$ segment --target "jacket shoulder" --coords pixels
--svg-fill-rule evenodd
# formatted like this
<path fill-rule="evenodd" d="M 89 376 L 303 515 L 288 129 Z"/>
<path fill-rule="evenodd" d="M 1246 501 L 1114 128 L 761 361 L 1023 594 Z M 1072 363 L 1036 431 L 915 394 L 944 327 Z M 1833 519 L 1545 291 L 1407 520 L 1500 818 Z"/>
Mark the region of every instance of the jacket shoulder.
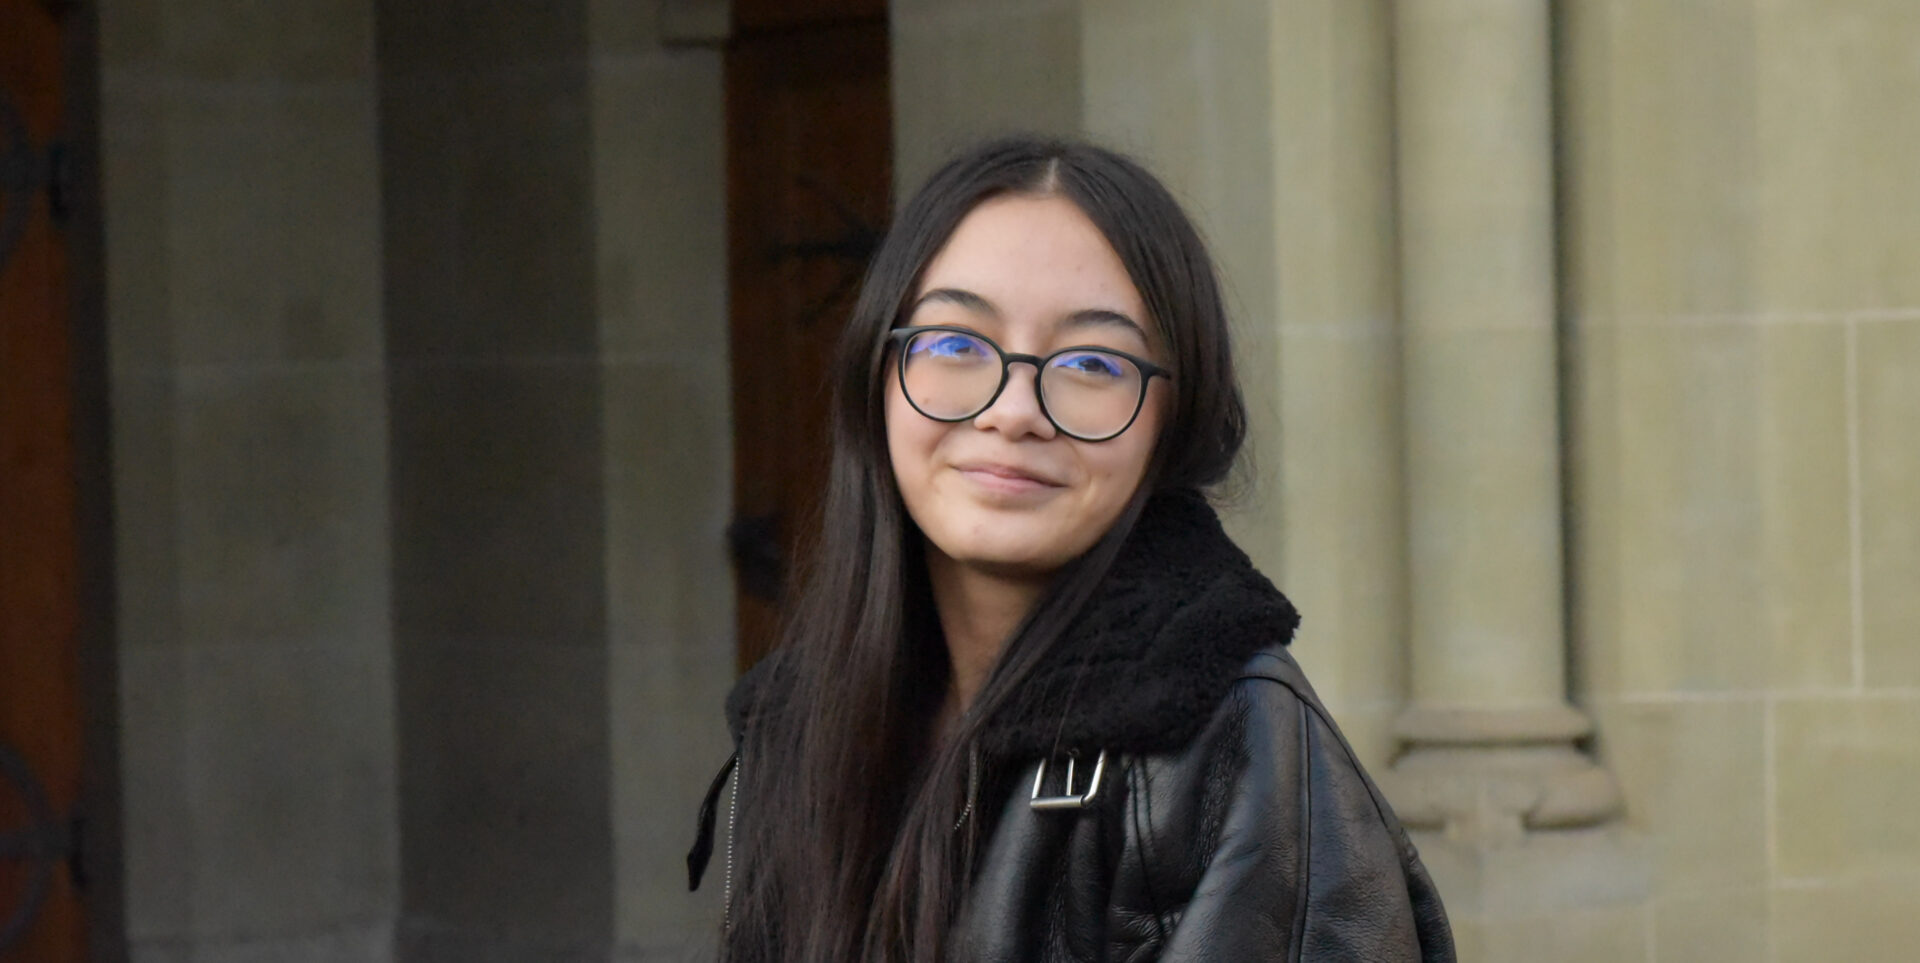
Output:
<path fill-rule="evenodd" d="M 1451 960 L 1451 942 L 1438 898 L 1406 832 L 1288 650 L 1272 645 L 1248 659 L 1198 740 L 1152 769 L 1159 778 L 1135 799 L 1152 813 L 1141 821 L 1146 852 L 1189 856 L 1180 882 L 1149 874 L 1148 892 L 1189 894 L 1166 946 L 1173 958 L 1268 958 L 1237 942 L 1243 929 L 1259 933 L 1260 946 L 1289 946 L 1288 959 Z"/>
<path fill-rule="evenodd" d="M 1304 672 L 1285 645 L 1276 644 L 1264 648 L 1257 652 L 1243 665 L 1236 679 L 1237 684 L 1268 682 L 1277 683 L 1316 707 L 1320 707 L 1320 701 Z"/>
<path fill-rule="evenodd" d="M 1220 711 L 1239 714 L 1234 726 L 1243 742 L 1257 726 L 1263 743 L 1283 739 L 1295 752 L 1292 759 L 1300 785 L 1316 793 L 1334 784 L 1340 787 L 1334 798 L 1321 798 L 1322 805 L 1336 801 L 1350 816 L 1364 814 L 1376 818 L 1392 836 L 1403 837 L 1405 832 L 1383 793 L 1378 788 L 1288 648 L 1275 645 L 1262 650 L 1247 661 Z"/>

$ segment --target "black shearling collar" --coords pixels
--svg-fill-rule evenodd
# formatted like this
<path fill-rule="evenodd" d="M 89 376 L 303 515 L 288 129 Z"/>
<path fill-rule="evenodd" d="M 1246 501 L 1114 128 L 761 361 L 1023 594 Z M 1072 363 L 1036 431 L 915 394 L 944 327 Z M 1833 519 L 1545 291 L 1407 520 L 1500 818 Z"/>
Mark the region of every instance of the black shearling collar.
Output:
<path fill-rule="evenodd" d="M 1260 650 L 1289 643 L 1300 619 L 1292 605 L 1230 540 L 1204 496 L 1190 489 L 1156 494 L 1147 504 L 1107 575 L 1070 630 L 1047 654 L 1025 686 L 982 728 L 981 749 L 990 759 L 1025 760 L 1062 751 L 1158 752 L 1179 749 L 1199 733 L 1247 661 Z M 744 717 L 780 686 L 776 655 L 742 677 L 726 701 L 729 723 L 738 741 Z"/>
<path fill-rule="evenodd" d="M 1049 754 L 1056 747 L 1082 751 L 1154 752 L 1178 749 L 1197 735 L 1246 662 L 1261 649 L 1290 642 L 1300 619 L 1296 611 L 1226 535 L 1212 508 L 1198 492 L 1187 490 L 1159 494 L 1149 502 L 1110 571 L 1069 632 L 1052 649 L 1030 679 L 982 734 L 982 749 L 989 757 L 1023 759 Z"/>

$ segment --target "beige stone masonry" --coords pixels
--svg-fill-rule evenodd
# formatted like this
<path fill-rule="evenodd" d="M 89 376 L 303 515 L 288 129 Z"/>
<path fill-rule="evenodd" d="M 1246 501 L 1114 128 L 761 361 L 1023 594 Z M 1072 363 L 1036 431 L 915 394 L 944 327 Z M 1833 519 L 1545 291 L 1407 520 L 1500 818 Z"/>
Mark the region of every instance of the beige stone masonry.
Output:
<path fill-rule="evenodd" d="M 1448 839 L 1489 846 L 1519 842 L 1529 831 L 1605 822 L 1620 805 L 1615 781 L 1574 746 L 1592 724 L 1566 701 L 1556 356 L 1548 4 L 1518 0 L 1403 0 L 1396 8 L 1399 211 L 1406 432 L 1412 702 L 1395 727 L 1410 748 L 1389 775 L 1394 802 L 1409 825 L 1445 829 Z"/>

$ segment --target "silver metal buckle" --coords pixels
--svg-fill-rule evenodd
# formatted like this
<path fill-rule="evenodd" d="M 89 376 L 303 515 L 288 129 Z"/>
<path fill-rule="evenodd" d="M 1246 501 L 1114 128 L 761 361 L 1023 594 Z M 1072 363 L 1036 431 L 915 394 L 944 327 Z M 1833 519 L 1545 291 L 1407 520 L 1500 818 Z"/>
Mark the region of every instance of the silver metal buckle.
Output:
<path fill-rule="evenodd" d="M 1098 755 L 1085 792 L 1075 795 L 1074 790 L 1076 759 L 1072 754 L 1068 757 L 1063 795 L 1042 797 L 1042 793 L 1049 759 L 1043 758 L 1040 762 L 1030 799 L 1031 809 L 1038 811 L 1060 810 L 1084 808 L 1098 793 L 1102 783 L 1108 752 L 1101 750 Z"/>

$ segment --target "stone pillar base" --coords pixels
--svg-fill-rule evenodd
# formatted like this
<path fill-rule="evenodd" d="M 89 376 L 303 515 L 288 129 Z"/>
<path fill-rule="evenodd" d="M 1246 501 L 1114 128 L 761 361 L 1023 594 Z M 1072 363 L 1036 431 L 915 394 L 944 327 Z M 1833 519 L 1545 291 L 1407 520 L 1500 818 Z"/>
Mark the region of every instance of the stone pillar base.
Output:
<path fill-rule="evenodd" d="M 1564 704 L 1517 710 L 1437 709 L 1416 706 L 1402 715 L 1395 730 L 1412 745 L 1381 781 L 1402 822 L 1411 828 L 1439 830 L 1453 842 L 1494 847 L 1519 843 L 1530 830 L 1564 829 L 1597 825 L 1617 816 L 1622 800 L 1614 777 L 1573 745 L 1592 729 L 1585 715 Z"/>
<path fill-rule="evenodd" d="M 1490 845 L 1450 838 L 1443 833 L 1415 831 L 1411 835 L 1443 898 L 1461 950 L 1461 958 L 1493 962 L 1514 959 L 1588 959 L 1585 954 L 1545 955 L 1537 944 L 1521 955 L 1491 953 L 1485 944 L 1503 942 L 1492 938 L 1519 928 L 1536 936 L 1542 921 L 1616 919 L 1633 921 L 1652 891 L 1652 854 L 1644 836 L 1616 826 L 1530 833 L 1519 845 Z M 1513 939 L 1503 941 L 1512 950 Z M 1619 959 L 1617 955 L 1592 958 Z"/>

